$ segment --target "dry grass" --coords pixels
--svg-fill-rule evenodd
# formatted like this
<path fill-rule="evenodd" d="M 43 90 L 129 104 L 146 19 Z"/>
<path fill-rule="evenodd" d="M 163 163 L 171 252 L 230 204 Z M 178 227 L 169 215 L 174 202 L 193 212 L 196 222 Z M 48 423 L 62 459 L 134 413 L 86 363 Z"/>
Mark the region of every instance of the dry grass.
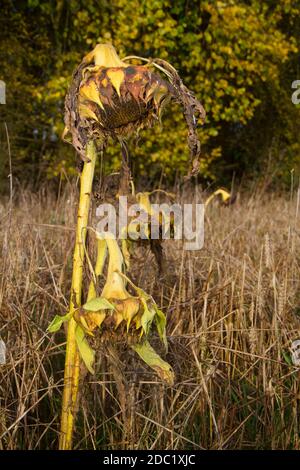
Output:
<path fill-rule="evenodd" d="M 277 449 L 300 448 L 299 433 L 299 370 L 291 364 L 289 348 L 292 340 L 300 337 L 299 323 L 300 233 L 297 196 L 264 194 L 257 192 L 250 197 L 245 194 L 232 206 L 226 208 L 214 204 L 206 210 L 205 247 L 199 252 L 184 252 L 179 242 L 167 242 L 168 273 L 159 281 L 150 262 L 152 255 L 144 252 L 132 275 L 137 282 L 149 291 L 168 314 L 169 361 L 176 371 L 176 384 L 172 388 L 164 385 L 123 344 L 118 344 L 118 358 L 113 358 L 102 348 L 98 351 L 96 375 L 86 375 L 81 391 L 81 404 L 75 438 L 75 448 L 115 449 L 119 448 L 176 449 Z M 44 190 L 35 195 L 20 189 L 14 205 L 10 224 L 7 204 L 0 207 L 2 251 L 1 255 L 0 334 L 7 344 L 8 356 L 6 366 L 0 366 L 0 449 L 57 449 L 63 375 L 65 338 L 63 332 L 53 335 L 47 334 L 46 329 L 54 314 L 65 313 L 68 303 L 77 193 L 69 186 L 58 198 Z"/>

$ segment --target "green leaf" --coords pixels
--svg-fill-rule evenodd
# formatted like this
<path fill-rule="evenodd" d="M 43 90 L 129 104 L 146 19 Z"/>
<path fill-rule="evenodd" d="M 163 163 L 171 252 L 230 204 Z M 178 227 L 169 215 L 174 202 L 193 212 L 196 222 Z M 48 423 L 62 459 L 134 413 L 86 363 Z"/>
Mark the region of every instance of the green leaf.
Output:
<path fill-rule="evenodd" d="M 150 308 L 151 309 L 149 309 L 145 300 L 143 299 L 141 299 L 142 303 L 144 307 L 144 311 L 143 314 L 141 318 L 141 324 L 144 331 L 147 336 L 153 320 L 153 319 L 156 313 L 154 308 L 152 304 Z"/>
<path fill-rule="evenodd" d="M 134 351 L 138 354 L 143 361 L 153 369 L 162 380 L 166 382 L 170 385 L 173 385 L 174 381 L 174 373 L 172 367 L 157 354 L 148 341 L 144 341 L 144 342 L 136 344 L 131 346 Z"/>
<path fill-rule="evenodd" d="M 39 0 L 28 0 L 28 4 L 29 8 L 37 8 L 35 7 L 39 6 Z"/>
<path fill-rule="evenodd" d="M 287 352 L 283 351 L 282 350 L 282 354 L 285 361 L 288 365 L 293 365 L 293 363 L 291 359 L 291 357 Z"/>
<path fill-rule="evenodd" d="M 83 305 L 83 309 L 87 311 L 94 312 L 96 312 L 100 310 L 110 309 L 114 309 L 114 307 L 106 298 L 102 297 L 98 297 L 88 301 L 88 302 Z"/>
<path fill-rule="evenodd" d="M 69 320 L 72 317 L 73 313 L 74 312 L 71 312 L 63 316 L 57 315 L 55 316 L 49 325 L 47 329 L 47 331 L 52 333 L 58 331 L 61 327 L 62 323 Z"/>
<path fill-rule="evenodd" d="M 155 313 L 156 311 L 155 319 L 157 330 L 161 340 L 167 351 L 168 347 L 166 335 L 166 317 L 162 311 L 156 306 L 155 307 Z"/>
<path fill-rule="evenodd" d="M 90 373 L 94 374 L 94 372 L 93 365 L 95 356 L 95 352 L 90 346 L 87 341 L 85 337 L 85 334 L 82 328 L 78 325 L 77 326 L 75 332 L 75 336 L 80 355 L 82 359 Z"/>

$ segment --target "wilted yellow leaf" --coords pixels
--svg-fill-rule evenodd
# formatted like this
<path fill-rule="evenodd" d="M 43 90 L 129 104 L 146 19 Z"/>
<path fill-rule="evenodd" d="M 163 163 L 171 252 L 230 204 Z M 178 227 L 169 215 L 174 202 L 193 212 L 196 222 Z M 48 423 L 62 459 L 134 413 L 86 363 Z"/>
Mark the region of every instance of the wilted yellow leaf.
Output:
<path fill-rule="evenodd" d="M 139 355 L 141 359 L 155 371 L 162 380 L 166 382 L 170 385 L 173 385 L 174 381 L 174 373 L 172 367 L 157 354 L 148 341 L 143 342 L 132 346 L 132 349 Z"/>
<path fill-rule="evenodd" d="M 83 104 L 79 104 L 79 113 L 81 118 L 86 118 L 95 120 L 99 122 L 99 121 L 95 113 L 87 106 Z"/>
<path fill-rule="evenodd" d="M 75 332 L 76 341 L 79 351 L 80 355 L 88 370 L 93 374 L 94 372 L 93 366 L 95 354 L 94 350 L 90 347 L 85 337 L 85 335 L 83 329 L 79 326 L 77 326 Z"/>
<path fill-rule="evenodd" d="M 208 198 L 205 202 L 205 207 L 207 207 L 210 202 L 217 196 L 220 195 L 222 199 L 223 203 L 229 200 L 231 196 L 230 193 L 223 189 L 218 189 L 208 197 Z"/>
<path fill-rule="evenodd" d="M 91 326 L 92 328 L 98 326 L 96 327 L 100 327 L 105 319 L 107 315 L 105 312 L 98 311 L 100 312 L 89 312 L 88 315 L 88 322 Z"/>
<path fill-rule="evenodd" d="M 84 60 L 88 63 L 94 62 L 96 66 L 107 67 L 125 67 L 128 65 L 122 61 L 118 56 L 116 52 L 114 47 L 110 44 L 98 44 L 90 53 L 85 56 Z"/>
<path fill-rule="evenodd" d="M 120 95 L 120 88 L 122 83 L 123 83 L 125 75 L 123 70 L 114 69 L 110 69 L 107 71 L 107 75 L 116 91 L 118 95 L 119 97 Z"/>
<path fill-rule="evenodd" d="M 82 85 L 79 90 L 79 95 L 85 99 L 97 103 L 104 111 L 104 107 L 100 99 L 99 92 L 98 88 L 95 82 L 91 80 L 89 83 Z"/>

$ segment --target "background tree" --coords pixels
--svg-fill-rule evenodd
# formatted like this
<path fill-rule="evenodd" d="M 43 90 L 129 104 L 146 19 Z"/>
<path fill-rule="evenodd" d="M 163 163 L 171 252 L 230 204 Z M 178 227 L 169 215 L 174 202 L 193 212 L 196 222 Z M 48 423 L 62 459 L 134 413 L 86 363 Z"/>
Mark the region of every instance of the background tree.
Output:
<path fill-rule="evenodd" d="M 2 0 L 0 23 L 0 48 L 1 78 L 7 82 L 7 106 L 0 106 L 1 120 L 7 120 L 12 143 L 14 173 L 35 183 L 43 178 L 73 173 L 76 156 L 72 148 L 66 149 L 60 141 L 64 98 L 71 74 L 80 58 L 98 42 L 112 42 L 121 57 L 133 53 L 149 58 L 158 56 L 170 61 L 176 66 L 187 85 L 194 90 L 203 103 L 208 114 L 206 126 L 199 130 L 203 152 L 201 178 L 228 182 L 234 173 L 239 177 L 245 173 L 257 175 L 274 172 L 286 181 L 291 170 L 299 167 L 299 135 L 297 123 L 299 108 L 291 103 L 291 83 L 299 77 L 299 61 L 298 48 L 300 37 L 299 0 L 264 1 L 252 0 L 205 1 L 193 0 L 110 0 L 90 0 L 86 2 L 78 0 L 18 1 Z M 184 122 L 179 108 L 173 106 L 164 119 L 164 133 L 158 128 L 140 133 L 144 142 L 142 146 L 131 143 L 135 164 L 134 171 L 155 178 L 163 171 L 169 180 L 186 171 L 188 158 Z M 7 156 L 4 132 L 0 125 L 0 180 L 5 181 Z M 117 166 L 121 155 L 111 146 L 106 153 L 105 166 L 107 171 Z"/>

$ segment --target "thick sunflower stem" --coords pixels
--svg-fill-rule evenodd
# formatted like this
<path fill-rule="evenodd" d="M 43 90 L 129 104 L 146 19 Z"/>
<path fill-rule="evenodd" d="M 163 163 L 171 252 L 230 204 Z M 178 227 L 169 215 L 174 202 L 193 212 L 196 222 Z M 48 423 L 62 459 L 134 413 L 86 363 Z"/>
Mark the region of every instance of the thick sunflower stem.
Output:
<path fill-rule="evenodd" d="M 90 142 L 87 146 L 86 155 L 90 161 L 85 162 L 80 181 L 80 194 L 76 232 L 76 239 L 73 260 L 73 267 L 71 291 L 70 312 L 73 312 L 81 303 L 82 284 L 84 257 L 84 247 L 86 236 L 86 231 L 88 220 L 93 179 L 96 159 L 96 151 L 94 143 Z M 70 450 L 72 447 L 72 440 L 75 416 L 79 382 L 80 361 L 79 353 L 76 344 L 75 335 L 76 321 L 71 317 L 68 327 L 65 366 L 63 399 L 61 417 L 61 429 L 59 445 L 59 450 Z"/>

